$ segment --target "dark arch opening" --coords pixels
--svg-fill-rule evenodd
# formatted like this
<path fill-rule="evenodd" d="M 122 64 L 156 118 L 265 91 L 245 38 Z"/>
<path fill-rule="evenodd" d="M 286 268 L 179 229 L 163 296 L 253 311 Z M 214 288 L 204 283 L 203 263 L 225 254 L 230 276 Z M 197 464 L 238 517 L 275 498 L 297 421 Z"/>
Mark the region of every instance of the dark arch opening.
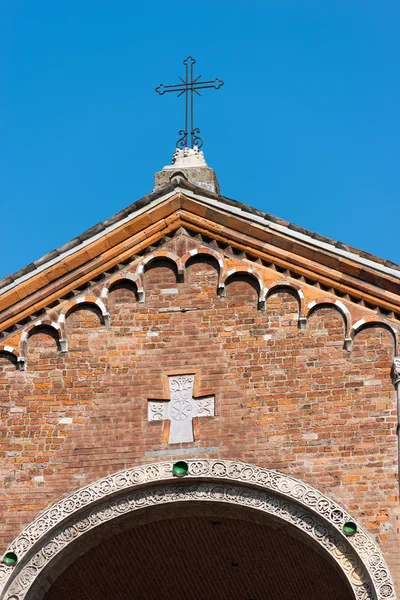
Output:
<path fill-rule="evenodd" d="M 139 301 L 138 291 L 136 283 L 126 278 L 122 278 L 110 285 L 109 291 L 111 300 L 112 298 L 112 293 L 118 291 L 126 292 L 130 292 L 131 298 L 137 302 Z"/>
<path fill-rule="evenodd" d="M 0 362 L 2 359 L 3 365 L 4 366 L 9 366 L 14 365 L 12 366 L 17 367 L 17 357 L 13 354 L 10 352 L 2 350 L 0 350 Z"/>
<path fill-rule="evenodd" d="M 174 260 L 168 257 L 162 257 L 154 256 L 144 267 L 144 279 L 146 282 L 146 276 L 152 269 L 159 268 L 165 268 L 170 270 L 174 273 L 176 282 L 179 282 L 178 268 Z"/>
<path fill-rule="evenodd" d="M 188 269 L 190 266 L 198 264 L 204 264 L 212 266 L 216 271 L 218 275 L 220 272 L 220 266 L 217 259 L 213 256 L 208 254 L 199 252 L 199 253 L 189 258 L 186 262 L 185 268 Z"/>
<path fill-rule="evenodd" d="M 102 526 L 100 531 L 94 531 L 69 546 L 69 555 L 63 555 L 53 569 L 42 575 L 43 592 L 39 596 L 45 600 L 118 600 L 123 599 L 154 600 L 277 600 L 350 600 L 355 598 L 343 574 L 331 557 L 309 538 L 291 525 L 275 518 L 246 507 L 215 503 L 188 502 L 152 507 Z"/>
<path fill-rule="evenodd" d="M 250 304 L 255 303 L 256 309 L 258 306 L 258 300 L 260 292 L 260 286 L 258 281 L 255 276 L 250 274 L 240 272 L 230 275 L 225 282 L 225 297 L 231 302 L 243 304 L 251 303 Z"/>

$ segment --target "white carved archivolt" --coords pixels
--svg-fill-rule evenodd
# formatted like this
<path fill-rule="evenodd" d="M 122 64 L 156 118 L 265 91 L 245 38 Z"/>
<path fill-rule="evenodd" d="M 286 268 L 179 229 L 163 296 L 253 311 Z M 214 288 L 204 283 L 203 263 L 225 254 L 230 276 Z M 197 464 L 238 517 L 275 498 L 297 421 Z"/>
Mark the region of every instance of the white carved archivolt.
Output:
<path fill-rule="evenodd" d="M 215 400 L 214 396 L 207 396 L 195 398 L 193 394 L 195 378 L 195 374 L 186 374 L 182 375 L 172 375 L 168 376 L 169 395 L 170 400 L 154 400 L 152 399 L 148 401 L 148 421 L 169 420 L 170 422 L 169 444 L 192 442 L 194 441 L 193 424 L 193 417 L 207 417 L 214 416 L 215 412 Z"/>
<path fill-rule="evenodd" d="M 13 569 L 0 564 L 0 600 L 41 600 L 42 596 L 32 588 L 55 559 L 61 559 L 68 546 L 98 527 L 135 511 L 156 506 L 188 501 L 224 503 L 245 507 L 271 515 L 291 525 L 307 535 L 336 562 L 349 584 L 356 600 L 396 600 L 395 590 L 388 568 L 379 549 L 366 530 L 358 523 L 355 535 L 347 538 L 343 532 L 344 523 L 355 520 L 339 505 L 308 485 L 283 474 L 244 463 L 225 460 L 193 459 L 187 461 L 188 471 L 184 479 L 173 478 L 173 462 L 149 464 L 115 473 L 79 490 L 50 508 L 29 525 L 7 549 L 18 555 L 19 561 Z"/>

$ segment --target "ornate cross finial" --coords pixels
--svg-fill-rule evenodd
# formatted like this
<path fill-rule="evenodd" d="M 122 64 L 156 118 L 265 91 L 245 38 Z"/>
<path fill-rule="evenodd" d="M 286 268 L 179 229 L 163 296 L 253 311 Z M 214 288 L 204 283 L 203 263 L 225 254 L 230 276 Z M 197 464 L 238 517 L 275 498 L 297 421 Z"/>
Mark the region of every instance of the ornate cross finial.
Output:
<path fill-rule="evenodd" d="M 194 93 L 201 95 L 198 90 L 208 88 L 214 88 L 218 90 L 225 83 L 218 78 L 208 81 L 200 81 L 201 75 L 194 78 L 194 65 L 196 60 L 189 55 L 183 62 L 186 68 L 186 76 L 184 81 L 180 76 L 181 83 L 167 85 L 161 84 L 154 89 L 160 95 L 170 92 L 176 92 L 180 96 L 185 94 L 186 107 L 185 116 L 185 129 L 178 132 L 180 137 L 177 141 L 177 147 L 181 148 L 190 147 L 202 148 L 203 141 L 199 135 L 200 129 L 194 127 Z"/>
<path fill-rule="evenodd" d="M 181 375 L 168 376 L 168 383 L 170 400 L 156 400 L 152 399 L 148 401 L 148 421 L 170 420 L 169 444 L 194 442 L 193 427 L 193 417 L 201 417 L 214 416 L 215 412 L 214 407 L 214 396 L 196 397 L 193 396 L 195 377 L 195 374 Z"/>

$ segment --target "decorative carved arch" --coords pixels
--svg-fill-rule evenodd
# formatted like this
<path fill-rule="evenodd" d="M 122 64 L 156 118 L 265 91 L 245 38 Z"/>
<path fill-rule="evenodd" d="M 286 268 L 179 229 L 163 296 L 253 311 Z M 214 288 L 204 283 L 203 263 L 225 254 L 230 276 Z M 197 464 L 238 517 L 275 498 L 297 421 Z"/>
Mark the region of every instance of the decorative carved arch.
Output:
<path fill-rule="evenodd" d="M 157 260 L 166 260 L 174 263 L 176 267 L 178 272 L 178 276 L 182 276 L 183 270 L 183 266 L 181 260 L 177 254 L 173 252 L 169 251 L 158 250 L 153 252 L 144 258 L 139 264 L 137 272 L 142 273 L 146 270 L 146 266 Z"/>
<path fill-rule="evenodd" d="M 25 357 L 21 356 L 16 348 L 8 345 L 2 345 L 0 348 L 0 354 L 6 356 L 12 363 L 16 365 L 19 370 L 23 370 L 25 366 Z"/>
<path fill-rule="evenodd" d="M 350 337 L 352 341 L 359 332 L 364 329 L 374 327 L 380 327 L 388 330 L 392 334 L 394 343 L 394 356 L 397 356 L 399 348 L 398 337 L 398 330 L 389 322 L 383 318 L 378 316 L 372 315 L 370 316 L 365 316 L 358 320 L 352 327 L 350 333 Z"/>
<path fill-rule="evenodd" d="M 258 270 L 251 267 L 239 267 L 233 267 L 225 272 L 225 279 L 221 281 L 221 288 L 225 291 L 226 286 L 233 277 L 238 276 L 246 276 L 251 278 L 257 282 L 258 288 L 258 302 L 260 307 L 264 307 L 267 293 L 267 288 L 264 287 L 264 283 L 261 275 Z"/>
<path fill-rule="evenodd" d="M 80 296 L 65 305 L 58 318 L 58 324 L 64 324 L 66 319 L 70 312 L 74 310 L 77 306 L 82 305 L 90 305 L 100 310 L 102 317 L 104 325 L 109 326 L 110 324 L 110 316 L 104 303 L 103 299 L 92 296 Z"/>
<path fill-rule="evenodd" d="M 126 273 L 118 273 L 108 281 L 106 286 L 102 290 L 101 297 L 105 303 L 108 301 L 108 298 L 111 291 L 111 288 L 119 283 L 128 282 L 132 284 L 136 287 L 136 291 L 139 302 L 143 302 L 144 300 L 143 295 L 144 291 L 142 278 L 136 274 Z"/>
<path fill-rule="evenodd" d="M 323 307 L 332 308 L 338 311 L 341 315 L 344 321 L 344 329 L 345 333 L 344 338 L 344 347 L 346 350 L 350 350 L 352 341 L 351 333 L 352 323 L 352 316 L 349 310 L 344 303 L 339 300 L 334 301 L 330 298 L 325 297 L 321 297 L 314 300 L 310 302 L 307 306 L 308 311 L 306 315 L 307 320 L 316 309 Z"/>
<path fill-rule="evenodd" d="M 16 553 L 19 560 L 15 567 L 0 566 L 0 600 L 41 600 L 41 595 L 32 595 L 31 590 L 45 569 L 73 543 L 103 524 L 138 510 L 179 502 L 205 502 L 224 503 L 245 507 L 268 514 L 293 526 L 306 535 L 336 562 L 357 600 L 395 600 L 394 585 L 380 550 L 363 527 L 357 523 L 357 531 L 351 538 L 343 534 L 343 524 L 354 520 L 345 509 L 307 484 L 284 474 L 252 465 L 228 460 L 189 459 L 187 476 L 182 479 L 173 478 L 173 461 L 149 464 L 121 471 L 90 484 L 63 499 L 40 515 L 10 545 L 7 551 Z"/>
<path fill-rule="evenodd" d="M 284 291 L 285 288 L 291 290 L 295 295 L 298 302 L 299 308 L 299 327 L 304 328 L 306 323 L 305 308 L 305 298 L 304 293 L 302 288 L 299 284 L 292 282 L 288 280 L 280 279 L 276 279 L 272 281 L 269 281 L 265 289 L 267 290 L 266 295 L 266 299 L 275 292 L 280 289 Z"/>
<path fill-rule="evenodd" d="M 61 341 L 63 336 L 62 335 L 61 327 L 60 323 L 53 321 L 49 319 L 45 319 L 37 321 L 22 333 L 19 344 L 19 351 L 20 355 L 26 359 L 27 353 L 27 346 L 29 338 L 37 331 L 41 330 L 44 332 L 47 330 L 54 334 L 58 350 L 62 351 L 62 346 Z"/>
<path fill-rule="evenodd" d="M 225 281 L 226 277 L 226 273 L 225 262 L 222 254 L 217 251 L 207 247 L 198 247 L 186 253 L 181 259 L 181 263 L 186 271 L 187 264 L 193 257 L 209 256 L 213 258 L 217 261 L 219 267 L 218 280 L 218 290 L 221 291 L 224 287 L 223 281 Z"/>
<path fill-rule="evenodd" d="M 157 260 L 166 260 L 173 263 L 176 267 L 179 281 L 183 280 L 184 267 L 179 257 L 176 253 L 168 251 L 159 250 L 153 252 L 140 261 L 135 274 L 134 279 L 138 289 L 139 302 L 145 302 L 144 278 L 144 274 L 148 265 Z"/>

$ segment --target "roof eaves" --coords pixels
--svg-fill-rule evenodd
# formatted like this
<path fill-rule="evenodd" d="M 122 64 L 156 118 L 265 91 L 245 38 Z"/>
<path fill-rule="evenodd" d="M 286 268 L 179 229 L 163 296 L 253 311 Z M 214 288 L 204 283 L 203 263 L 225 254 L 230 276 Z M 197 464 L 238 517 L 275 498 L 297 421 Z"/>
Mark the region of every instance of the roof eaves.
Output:
<path fill-rule="evenodd" d="M 210 200 L 206 203 L 212 204 L 216 207 L 230 207 L 232 213 L 244 217 L 243 213 L 249 214 L 249 220 L 252 220 L 286 235 L 342 257 L 400 279 L 400 265 L 373 255 L 336 241 L 291 223 L 275 217 L 247 205 L 225 197 L 214 194 L 186 181 L 180 181 L 180 187 L 182 192 L 191 195 L 199 201 Z"/>
<path fill-rule="evenodd" d="M 20 283 L 38 272 L 43 270 L 82 248 L 93 241 L 105 231 L 110 231 L 121 225 L 124 220 L 128 220 L 138 214 L 149 205 L 157 200 L 161 201 L 176 192 L 174 188 L 170 183 L 143 197 L 137 201 L 108 219 L 95 225 L 76 237 L 12 274 L 7 276 L 0 281 L 0 295 L 5 293 Z"/>
<path fill-rule="evenodd" d="M 211 191 L 201 188 L 190 182 L 181 179 L 179 185 L 185 190 L 189 190 L 194 192 L 198 195 L 219 201 L 227 205 L 238 209 L 246 213 L 260 217 L 266 221 L 286 228 L 290 231 L 297 232 L 310 239 L 307 241 L 315 240 L 331 246 L 337 250 L 341 250 L 374 263 L 375 265 L 381 265 L 398 272 L 396 276 L 400 276 L 400 265 L 386 259 L 383 259 L 365 251 L 363 251 L 338 241 L 332 239 L 312 231 L 255 208 L 251 206 L 223 196 L 219 196 Z"/>
<path fill-rule="evenodd" d="M 188 181 L 182 177 L 176 177 L 172 174 L 170 183 L 155 190 L 114 215 L 106 220 L 97 224 L 70 241 L 55 249 L 11 275 L 7 276 L 0 281 L 0 295 L 32 276 L 92 242 L 105 231 L 109 231 L 121 225 L 124 221 L 136 216 L 151 204 L 165 199 L 170 195 L 179 191 L 207 204 L 222 208 L 240 216 L 248 219 L 314 246 L 324 250 L 393 276 L 400 278 L 400 266 L 390 261 L 375 256 L 301 227 L 238 201 L 222 196 Z"/>

